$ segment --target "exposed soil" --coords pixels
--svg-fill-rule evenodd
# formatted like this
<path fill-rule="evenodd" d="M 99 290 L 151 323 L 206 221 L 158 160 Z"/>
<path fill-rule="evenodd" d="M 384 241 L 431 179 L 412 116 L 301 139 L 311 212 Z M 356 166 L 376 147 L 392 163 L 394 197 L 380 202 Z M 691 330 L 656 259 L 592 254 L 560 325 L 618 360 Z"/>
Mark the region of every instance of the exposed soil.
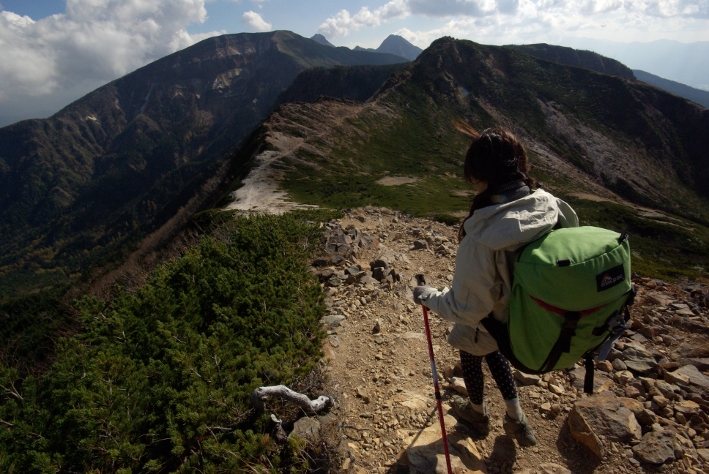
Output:
<path fill-rule="evenodd" d="M 414 183 L 418 181 L 418 179 L 409 177 L 402 177 L 388 176 L 376 181 L 377 183 L 386 186 L 392 186 L 408 184 Z"/>

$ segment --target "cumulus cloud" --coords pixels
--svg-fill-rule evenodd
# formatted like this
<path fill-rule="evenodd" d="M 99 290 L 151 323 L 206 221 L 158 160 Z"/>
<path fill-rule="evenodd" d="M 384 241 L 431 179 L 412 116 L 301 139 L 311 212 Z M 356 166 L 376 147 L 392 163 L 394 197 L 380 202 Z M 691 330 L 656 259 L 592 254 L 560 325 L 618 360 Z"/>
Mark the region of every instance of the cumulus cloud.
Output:
<path fill-rule="evenodd" d="M 329 38 L 333 38 L 347 35 L 351 32 L 358 30 L 365 27 L 375 27 L 387 21 L 395 19 L 407 17 L 411 14 L 408 5 L 408 0 L 393 0 L 371 12 L 366 6 L 362 8 L 353 16 L 346 10 L 341 10 L 333 17 L 329 18 L 322 24 L 318 27 L 318 32 Z"/>
<path fill-rule="evenodd" d="M 67 0 L 65 12 L 37 20 L 7 11 L 0 12 L 0 105 L 4 113 L 22 98 L 52 95 L 54 100 L 72 90 L 72 94 L 81 94 L 168 54 L 188 46 L 209 35 L 191 36 L 185 29 L 189 24 L 205 22 L 207 15 L 203 0 L 133 0 L 129 2 L 121 0 Z"/>
<path fill-rule="evenodd" d="M 272 29 L 272 25 L 264 20 L 261 15 L 252 11 L 248 11 L 243 14 L 242 19 L 242 23 L 248 26 L 252 31 L 261 32 L 269 31 Z"/>
<path fill-rule="evenodd" d="M 392 0 L 375 10 L 363 8 L 353 16 L 346 10 L 341 11 L 321 24 L 318 31 L 329 38 L 345 36 L 362 28 L 375 27 L 389 21 L 415 15 L 447 20 L 444 25 L 428 31 L 416 31 L 404 30 L 397 33 L 418 45 L 429 44 L 431 40 L 444 35 L 463 37 L 473 37 L 480 41 L 506 43 L 522 41 L 527 38 L 538 41 L 545 40 L 539 36 L 554 32 L 559 33 L 584 31 L 593 36 L 607 27 L 611 30 L 627 32 L 631 31 L 642 40 L 642 32 L 681 31 L 689 25 L 694 25 L 694 31 L 706 30 L 706 24 L 696 22 L 709 18 L 709 0 Z"/>

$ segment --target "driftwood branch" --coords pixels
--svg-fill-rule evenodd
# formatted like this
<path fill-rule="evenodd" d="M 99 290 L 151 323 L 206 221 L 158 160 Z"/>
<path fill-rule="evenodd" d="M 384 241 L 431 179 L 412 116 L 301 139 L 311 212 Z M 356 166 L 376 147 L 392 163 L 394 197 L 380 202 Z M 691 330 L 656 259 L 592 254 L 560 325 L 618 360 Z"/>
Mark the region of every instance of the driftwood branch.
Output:
<path fill-rule="evenodd" d="M 283 385 L 273 386 L 260 387 L 254 390 L 250 397 L 252 403 L 257 410 L 264 411 L 264 400 L 271 396 L 273 396 L 295 403 L 308 414 L 315 414 L 334 406 L 334 399 L 326 396 L 321 396 L 314 400 L 310 400 L 306 395 L 296 392 Z"/>

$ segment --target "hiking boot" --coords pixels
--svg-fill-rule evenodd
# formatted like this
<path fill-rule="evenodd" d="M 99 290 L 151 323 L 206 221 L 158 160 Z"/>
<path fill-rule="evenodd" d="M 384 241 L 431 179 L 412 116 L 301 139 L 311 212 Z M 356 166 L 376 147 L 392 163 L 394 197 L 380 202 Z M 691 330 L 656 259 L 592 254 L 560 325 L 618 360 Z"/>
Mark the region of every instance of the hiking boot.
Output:
<path fill-rule="evenodd" d="M 528 447 L 537 445 L 537 441 L 529 424 L 525 414 L 520 421 L 512 419 L 508 414 L 505 414 L 503 425 L 504 430 L 507 436 L 515 438 L 520 447 Z"/>
<path fill-rule="evenodd" d="M 490 420 L 486 405 L 483 405 L 485 411 L 484 413 L 480 413 L 474 409 L 470 401 L 459 396 L 454 396 L 451 405 L 453 413 L 460 419 L 464 421 L 466 426 L 471 429 L 473 437 L 480 439 L 487 437 L 490 430 Z"/>

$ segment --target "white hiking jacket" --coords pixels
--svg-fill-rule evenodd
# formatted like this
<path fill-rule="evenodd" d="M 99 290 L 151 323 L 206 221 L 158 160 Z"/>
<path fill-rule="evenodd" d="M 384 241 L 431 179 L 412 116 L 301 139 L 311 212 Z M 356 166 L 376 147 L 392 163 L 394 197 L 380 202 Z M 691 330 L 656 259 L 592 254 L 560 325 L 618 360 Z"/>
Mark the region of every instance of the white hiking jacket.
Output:
<path fill-rule="evenodd" d="M 575 227 L 579 225 L 577 215 L 568 204 L 543 190 L 539 189 L 525 197 L 506 203 L 489 206 L 475 211 L 472 217 L 465 222 L 466 235 L 459 246 L 456 258 L 456 267 L 451 289 L 446 288 L 441 291 L 434 289 L 425 292 L 420 296 L 425 305 L 443 318 L 456 323 L 448 338 L 450 344 L 473 355 L 482 356 L 498 350 L 497 343 L 479 322 L 491 313 L 498 320 L 506 322 L 508 315 L 508 302 L 512 289 L 512 276 L 514 252 L 517 248 L 542 236 L 558 224 L 562 227 Z"/>

